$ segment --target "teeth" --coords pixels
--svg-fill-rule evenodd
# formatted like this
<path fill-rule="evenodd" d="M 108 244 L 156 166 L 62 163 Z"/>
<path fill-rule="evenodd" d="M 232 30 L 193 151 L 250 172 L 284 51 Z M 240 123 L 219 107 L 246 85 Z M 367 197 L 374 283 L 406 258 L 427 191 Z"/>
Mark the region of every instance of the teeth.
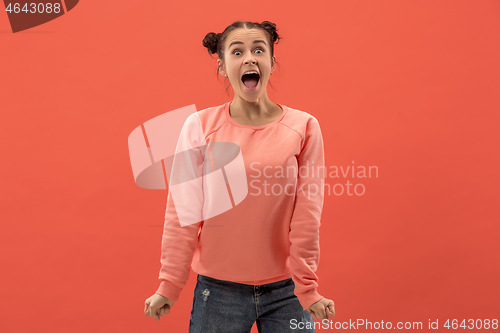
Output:
<path fill-rule="evenodd" d="M 258 72 L 256 71 L 247 71 L 249 72 L 245 72 L 244 75 L 247 74 L 258 74 Z"/>

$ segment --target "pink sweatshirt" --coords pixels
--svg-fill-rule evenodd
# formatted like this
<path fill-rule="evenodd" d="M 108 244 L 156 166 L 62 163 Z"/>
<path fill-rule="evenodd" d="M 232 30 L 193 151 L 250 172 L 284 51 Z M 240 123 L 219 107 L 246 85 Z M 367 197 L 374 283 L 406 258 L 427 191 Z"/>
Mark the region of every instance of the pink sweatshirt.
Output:
<path fill-rule="evenodd" d="M 217 279 L 252 285 L 260 285 L 292 278 L 295 284 L 295 292 L 304 310 L 324 297 L 318 293 L 318 278 L 315 272 L 320 260 L 319 229 L 324 197 L 324 148 L 321 130 L 317 119 L 310 114 L 279 104 L 283 110 L 282 115 L 272 123 L 261 126 L 242 125 L 233 120 L 229 113 L 230 101 L 220 106 L 207 108 L 190 115 L 186 120 L 179 140 L 191 140 L 190 146 L 196 145 L 194 135 L 189 135 L 188 129 L 197 122 L 201 126 L 206 143 L 229 142 L 237 144 L 241 150 L 247 178 L 248 194 L 241 202 L 223 213 L 200 222 L 181 227 L 170 192 L 168 194 L 162 242 L 161 268 L 159 275 L 161 283 L 156 293 L 176 301 L 188 280 L 191 266 L 196 273 Z"/>

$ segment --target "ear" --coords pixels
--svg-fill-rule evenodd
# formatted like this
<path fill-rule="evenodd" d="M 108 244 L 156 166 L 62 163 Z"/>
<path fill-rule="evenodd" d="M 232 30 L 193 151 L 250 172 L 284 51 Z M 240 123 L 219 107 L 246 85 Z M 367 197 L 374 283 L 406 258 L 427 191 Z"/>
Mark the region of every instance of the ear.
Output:
<path fill-rule="evenodd" d="M 218 68 L 219 72 L 222 76 L 225 76 L 225 69 L 223 64 L 221 60 L 219 59 L 217 59 Z"/>
<path fill-rule="evenodd" d="M 276 66 L 275 67 L 275 62 L 276 60 L 274 55 L 272 58 L 272 60 L 271 73 L 274 71 Z"/>

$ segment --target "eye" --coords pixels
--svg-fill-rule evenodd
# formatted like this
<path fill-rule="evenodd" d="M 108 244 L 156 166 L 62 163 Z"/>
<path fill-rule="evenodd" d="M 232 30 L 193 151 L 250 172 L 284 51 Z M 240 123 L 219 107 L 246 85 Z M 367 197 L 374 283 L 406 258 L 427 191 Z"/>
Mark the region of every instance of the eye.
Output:
<path fill-rule="evenodd" d="M 263 53 L 264 51 L 263 49 L 259 47 L 259 48 L 256 49 L 256 51 L 261 51 L 259 54 Z M 238 50 L 234 50 L 233 53 L 233 54 L 238 55 L 240 55 L 235 53 L 242 53 Z"/>

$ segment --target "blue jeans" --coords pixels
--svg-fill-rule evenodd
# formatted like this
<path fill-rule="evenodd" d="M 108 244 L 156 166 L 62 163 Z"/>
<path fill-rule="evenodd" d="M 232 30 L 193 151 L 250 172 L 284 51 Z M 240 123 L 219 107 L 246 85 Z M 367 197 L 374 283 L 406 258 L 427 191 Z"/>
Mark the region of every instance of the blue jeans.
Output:
<path fill-rule="evenodd" d="M 294 293 L 295 286 L 292 278 L 263 285 L 250 285 L 221 280 L 198 274 L 196 288 L 195 286 L 189 329 L 189 333 L 250 333 L 252 327 L 255 322 L 259 333 L 274 333 L 303 332 L 314 333 L 314 322 L 309 312 L 303 309 L 298 299 Z"/>

